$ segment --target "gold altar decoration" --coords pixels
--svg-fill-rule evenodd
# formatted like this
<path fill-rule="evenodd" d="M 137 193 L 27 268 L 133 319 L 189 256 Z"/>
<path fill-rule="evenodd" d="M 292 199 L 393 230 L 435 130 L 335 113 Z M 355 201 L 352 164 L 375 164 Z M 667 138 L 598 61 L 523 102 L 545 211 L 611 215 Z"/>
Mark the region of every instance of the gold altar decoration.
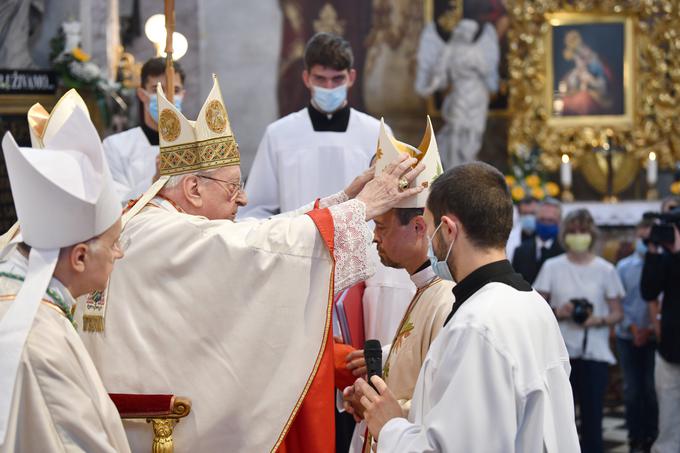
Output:
<path fill-rule="evenodd" d="M 566 154 L 596 190 L 604 192 L 606 169 L 602 156 L 592 151 L 602 145 L 602 134 L 610 135 L 611 143 L 624 151 L 612 157 L 614 193 L 620 192 L 634 180 L 650 152 L 656 152 L 661 168 L 671 168 L 680 157 L 680 92 L 680 3 L 675 0 L 514 0 L 507 3 L 512 25 L 509 30 L 510 110 L 509 151 L 514 154 L 520 147 L 535 144 L 543 150 L 541 161 L 546 169 L 553 172 L 559 168 L 562 154 Z M 551 38 L 555 24 L 585 22 L 591 23 L 620 22 L 625 24 L 625 43 L 632 48 L 632 56 L 624 60 L 624 82 L 625 112 L 618 116 L 586 115 L 569 118 L 556 118 L 551 95 L 562 90 L 554 90 L 552 68 L 553 49 Z M 565 59 L 573 57 L 568 51 L 570 42 L 580 38 L 573 34 L 565 40 Z"/>

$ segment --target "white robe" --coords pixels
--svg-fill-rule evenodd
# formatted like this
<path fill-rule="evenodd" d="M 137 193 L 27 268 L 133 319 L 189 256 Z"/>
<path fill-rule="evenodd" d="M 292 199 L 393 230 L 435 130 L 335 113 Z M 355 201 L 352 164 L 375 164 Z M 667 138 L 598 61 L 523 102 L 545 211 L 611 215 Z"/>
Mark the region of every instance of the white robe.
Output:
<path fill-rule="evenodd" d="M 380 122 L 367 114 L 351 109 L 348 126 L 346 132 L 318 132 L 314 130 L 307 107 L 277 120 L 268 126 L 259 147 L 249 175 L 246 187 L 249 205 L 239 211 L 239 218 L 266 218 L 277 213 L 291 211 L 312 199 L 333 194 L 347 187 L 352 180 L 368 168 L 377 146 Z M 372 252 L 377 269 L 376 274 L 367 280 L 363 299 L 365 339 L 378 339 L 384 344 L 388 344 L 416 289 L 405 270 L 391 269 L 380 264 L 376 250 Z"/>
<path fill-rule="evenodd" d="M 311 218 L 305 215 L 235 223 L 179 213 L 170 203 L 157 198 L 126 224 L 121 239 L 126 255 L 115 265 L 107 292 L 105 332 L 81 334 L 110 393 L 171 393 L 192 398 L 192 413 L 176 427 L 174 435 L 177 452 L 269 452 L 283 437 L 320 361 L 329 328 L 333 294 L 333 261 Z M 350 201 L 330 208 L 335 226 L 335 280 L 338 289 L 367 277 L 370 231 L 366 228 L 364 203 Z M 133 452 L 147 452 L 153 434 L 146 422 L 124 422 Z M 353 254 L 343 257 L 348 245 Z"/>
<path fill-rule="evenodd" d="M 383 353 L 384 364 L 383 369 L 383 378 L 405 411 L 410 410 L 411 400 L 420 369 L 431 344 L 443 327 L 445 319 L 451 311 L 454 300 L 452 290 L 454 283 L 436 278 L 433 269 L 430 266 L 410 276 L 418 290 L 410 304 L 411 310 L 400 319 L 394 329 L 388 346 Z M 366 424 L 362 421 L 355 429 L 350 447 L 351 453 L 360 453 L 365 443 Z"/>
<path fill-rule="evenodd" d="M 316 197 L 324 197 L 342 190 L 357 176 L 367 169 L 376 150 L 380 124 L 377 119 L 351 108 L 348 126 L 346 132 L 318 132 L 314 130 L 307 108 L 288 115 L 269 125 L 260 144 L 248 177 L 246 188 L 249 204 L 239 212 L 239 218 L 266 218 L 278 213 L 294 210 Z"/>
<path fill-rule="evenodd" d="M 95 368 L 74 327 L 50 296 L 46 295 L 38 310 L 22 354 L 10 414 L 7 439 L 0 449 L 1 453 L 68 452 L 130 452 L 119 414 L 107 393 Z M 9 308 L 23 282 L 5 277 L 0 277 L 0 319 Z M 17 275 L 25 275 L 27 260 L 15 249 L 0 266 L 0 271 L 7 272 Z M 53 278 L 49 288 L 60 294 L 67 305 L 72 306 L 75 302 L 63 285 Z"/>
<path fill-rule="evenodd" d="M 549 306 L 535 291 L 521 292 L 503 283 L 493 282 L 487 284 L 465 302 L 441 331 L 431 346 L 418 378 L 408 419 L 396 418 L 389 421 L 379 433 L 378 453 L 442 452 L 576 452 L 580 451 L 575 425 L 573 400 L 569 377 L 570 367 L 568 354 L 554 316 Z"/>
<path fill-rule="evenodd" d="M 142 195 L 150 186 L 157 170 L 156 159 L 159 154 L 159 147 L 150 144 L 141 127 L 136 127 L 108 137 L 103 141 L 103 149 L 113 178 L 116 183 L 116 191 L 123 204 Z"/>

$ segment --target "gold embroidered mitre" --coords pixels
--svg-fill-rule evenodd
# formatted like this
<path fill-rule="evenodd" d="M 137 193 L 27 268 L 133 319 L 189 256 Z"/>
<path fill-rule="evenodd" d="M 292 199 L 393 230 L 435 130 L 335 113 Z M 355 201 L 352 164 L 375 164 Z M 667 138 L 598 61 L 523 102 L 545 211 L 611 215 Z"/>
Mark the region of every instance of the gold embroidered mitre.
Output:
<path fill-rule="evenodd" d="M 417 148 L 397 140 L 388 132 L 383 118 L 381 124 L 376 159 L 376 174 L 380 173 L 388 164 L 396 159 L 402 154 L 406 154 L 417 159 L 418 163 L 422 162 L 425 166 L 425 170 L 411 183 L 410 187 L 421 186 L 427 189 L 443 172 L 443 170 L 435 137 L 429 115 L 427 118 L 426 128 L 421 144 Z M 410 197 L 400 202 L 396 208 L 425 208 L 429 190 L 425 190 L 415 196 Z"/>
<path fill-rule="evenodd" d="M 239 150 L 231 129 L 216 75 L 213 75 L 214 81 L 213 86 L 195 122 L 187 120 L 181 112 L 166 98 L 160 85 L 157 88 L 159 111 L 160 175 L 175 175 L 241 164 Z"/>
<path fill-rule="evenodd" d="M 35 148 L 44 148 L 46 139 L 48 141 L 55 133 L 61 129 L 65 122 L 70 116 L 74 109 L 78 108 L 82 110 L 88 118 L 90 118 L 88 109 L 84 101 L 75 89 L 71 89 L 59 99 L 50 113 L 39 103 L 34 104 L 28 111 L 27 116 L 32 147 Z"/>

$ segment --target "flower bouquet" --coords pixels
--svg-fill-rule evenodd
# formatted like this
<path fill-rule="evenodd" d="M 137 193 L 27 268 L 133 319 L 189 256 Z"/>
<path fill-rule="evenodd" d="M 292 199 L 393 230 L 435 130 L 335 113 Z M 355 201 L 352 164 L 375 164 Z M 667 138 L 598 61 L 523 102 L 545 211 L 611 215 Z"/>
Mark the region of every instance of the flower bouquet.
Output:
<path fill-rule="evenodd" d="M 536 147 L 530 150 L 527 146 L 521 145 L 516 152 L 512 155 L 510 164 L 511 170 L 510 174 L 505 176 L 513 201 L 518 202 L 527 197 L 531 197 L 538 200 L 542 200 L 547 197 L 556 198 L 560 192 L 560 186 L 554 182 L 547 180 L 545 173 L 540 164 L 540 150 Z"/>

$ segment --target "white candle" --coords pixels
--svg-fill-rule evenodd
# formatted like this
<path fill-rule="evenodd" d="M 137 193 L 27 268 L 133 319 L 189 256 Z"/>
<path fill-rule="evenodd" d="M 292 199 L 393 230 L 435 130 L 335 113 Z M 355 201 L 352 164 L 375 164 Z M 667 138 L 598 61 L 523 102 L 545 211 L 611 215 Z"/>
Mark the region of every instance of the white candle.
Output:
<path fill-rule="evenodd" d="M 567 188 L 571 187 L 572 181 L 572 170 L 569 156 L 566 154 L 562 154 L 562 163 L 560 169 L 560 174 L 561 182 L 562 186 Z"/>
<path fill-rule="evenodd" d="M 658 163 L 655 152 L 650 152 L 648 157 L 647 170 L 647 181 L 648 185 L 652 186 L 656 184 L 658 176 Z"/>

